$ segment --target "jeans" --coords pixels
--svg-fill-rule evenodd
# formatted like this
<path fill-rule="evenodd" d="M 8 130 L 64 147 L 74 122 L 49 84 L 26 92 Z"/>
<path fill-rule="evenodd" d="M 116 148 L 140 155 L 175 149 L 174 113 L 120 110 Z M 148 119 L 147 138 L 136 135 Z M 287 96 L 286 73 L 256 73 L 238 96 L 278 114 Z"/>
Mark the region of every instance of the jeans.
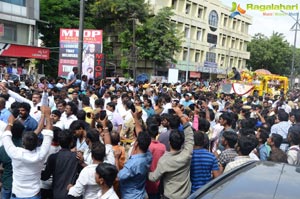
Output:
<path fill-rule="evenodd" d="M 11 197 L 11 189 L 6 189 L 2 187 L 1 192 L 1 199 L 10 199 Z"/>
<path fill-rule="evenodd" d="M 41 199 L 41 195 L 39 194 L 35 195 L 37 196 L 27 197 L 16 197 L 13 193 L 10 199 Z"/>

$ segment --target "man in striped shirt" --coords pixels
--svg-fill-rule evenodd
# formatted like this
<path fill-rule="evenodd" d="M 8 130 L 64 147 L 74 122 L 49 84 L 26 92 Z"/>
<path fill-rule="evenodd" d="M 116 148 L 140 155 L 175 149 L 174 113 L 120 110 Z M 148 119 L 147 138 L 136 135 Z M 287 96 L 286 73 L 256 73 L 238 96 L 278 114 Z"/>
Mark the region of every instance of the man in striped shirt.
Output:
<path fill-rule="evenodd" d="M 200 131 L 196 131 L 195 133 L 194 131 L 194 149 L 193 151 L 191 164 L 190 171 L 190 175 L 192 184 L 192 188 L 191 193 L 195 192 L 196 190 L 200 188 L 214 178 L 218 177 L 221 173 L 218 166 L 218 162 L 215 156 L 206 149 L 205 147 L 208 143 L 208 139 L 207 135 Z M 205 138 L 206 135 L 206 140 Z"/>

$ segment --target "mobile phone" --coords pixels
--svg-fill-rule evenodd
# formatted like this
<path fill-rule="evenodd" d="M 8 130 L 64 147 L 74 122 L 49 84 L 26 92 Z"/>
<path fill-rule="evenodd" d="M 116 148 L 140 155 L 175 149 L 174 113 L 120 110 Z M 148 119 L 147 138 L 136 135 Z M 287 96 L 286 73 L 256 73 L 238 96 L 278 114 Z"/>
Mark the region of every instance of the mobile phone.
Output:
<path fill-rule="evenodd" d="M 38 105 L 37 110 L 40 111 L 41 109 L 40 105 L 39 107 Z"/>
<path fill-rule="evenodd" d="M 106 110 L 101 110 L 100 113 L 100 120 L 104 120 L 107 114 L 106 115 Z"/>

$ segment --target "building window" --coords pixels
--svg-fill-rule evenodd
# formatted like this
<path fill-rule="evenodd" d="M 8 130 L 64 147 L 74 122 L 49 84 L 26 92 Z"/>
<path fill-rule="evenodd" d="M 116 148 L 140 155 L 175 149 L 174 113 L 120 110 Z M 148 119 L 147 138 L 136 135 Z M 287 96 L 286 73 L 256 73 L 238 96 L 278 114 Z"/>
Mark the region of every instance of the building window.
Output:
<path fill-rule="evenodd" d="M 188 54 L 188 50 L 185 48 L 183 51 L 183 61 L 187 61 Z"/>
<path fill-rule="evenodd" d="M 17 5 L 22 6 L 26 6 L 26 0 L 0 0 L 0 2 L 4 2 Z"/>
<path fill-rule="evenodd" d="M 195 62 L 199 62 L 200 56 L 200 52 L 196 52 L 195 55 Z"/>
<path fill-rule="evenodd" d="M 217 35 L 212 34 L 208 33 L 207 36 L 207 42 L 213 44 L 217 44 Z"/>
<path fill-rule="evenodd" d="M 229 65 L 229 67 L 233 67 L 233 62 L 234 62 L 233 58 L 230 58 Z"/>
<path fill-rule="evenodd" d="M 17 29 L 16 25 L 6 24 L 4 24 L 4 34 L 1 38 L 2 40 L 16 42 L 17 40 Z"/>
<path fill-rule="evenodd" d="M 246 23 L 242 22 L 241 27 L 241 32 L 244 33 L 245 31 L 245 24 Z"/>
<path fill-rule="evenodd" d="M 220 63 L 221 68 L 223 66 L 225 61 L 225 57 L 222 55 Z"/>
<path fill-rule="evenodd" d="M 203 12 L 203 8 L 198 8 L 198 18 L 202 18 Z"/>
<path fill-rule="evenodd" d="M 197 33 L 197 39 L 198 41 L 202 41 L 202 30 L 201 29 L 199 30 L 198 28 Z"/>
<path fill-rule="evenodd" d="M 235 48 L 235 41 L 236 40 L 232 39 L 231 46 L 231 48 Z"/>
<path fill-rule="evenodd" d="M 243 42 L 241 40 L 239 48 L 241 50 L 243 50 Z"/>
<path fill-rule="evenodd" d="M 214 10 L 212 11 L 211 11 L 209 15 L 209 19 L 208 20 L 211 31 L 215 31 L 217 30 L 218 22 L 218 15 L 216 11 Z"/>
<path fill-rule="evenodd" d="M 191 4 L 189 3 L 186 4 L 185 14 L 190 14 Z"/>
<path fill-rule="evenodd" d="M 233 20 L 232 28 L 234 31 L 236 27 L 236 23 L 238 22 L 234 21 Z"/>
<path fill-rule="evenodd" d="M 185 36 L 186 38 L 190 38 L 190 28 L 189 27 L 185 27 L 185 31 L 183 32 L 185 32 Z"/>
<path fill-rule="evenodd" d="M 228 18 L 226 16 L 224 19 L 223 26 L 226 27 L 227 25 Z"/>
<path fill-rule="evenodd" d="M 216 60 L 216 53 L 210 52 L 206 52 L 206 61 L 210 62 L 214 62 L 215 64 Z"/>
<path fill-rule="evenodd" d="M 226 36 L 223 36 L 222 39 L 222 46 L 225 47 L 226 43 Z"/>
<path fill-rule="evenodd" d="M 177 4 L 177 0 L 172 0 L 172 8 L 176 10 Z"/>

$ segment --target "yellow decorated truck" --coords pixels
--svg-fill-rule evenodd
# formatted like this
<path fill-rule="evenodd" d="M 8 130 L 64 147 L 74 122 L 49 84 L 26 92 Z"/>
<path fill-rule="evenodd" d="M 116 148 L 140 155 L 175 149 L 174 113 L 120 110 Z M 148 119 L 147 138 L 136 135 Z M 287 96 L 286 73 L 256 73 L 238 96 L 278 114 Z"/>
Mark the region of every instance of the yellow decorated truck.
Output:
<path fill-rule="evenodd" d="M 280 95 L 280 92 L 282 89 L 285 95 L 288 90 L 288 77 L 272 74 L 268 71 L 264 69 L 260 69 L 253 72 L 249 71 L 242 71 L 241 74 L 241 81 L 254 86 L 253 88 L 253 92 L 256 91 L 260 97 L 266 93 L 273 95 L 271 96 Z"/>

